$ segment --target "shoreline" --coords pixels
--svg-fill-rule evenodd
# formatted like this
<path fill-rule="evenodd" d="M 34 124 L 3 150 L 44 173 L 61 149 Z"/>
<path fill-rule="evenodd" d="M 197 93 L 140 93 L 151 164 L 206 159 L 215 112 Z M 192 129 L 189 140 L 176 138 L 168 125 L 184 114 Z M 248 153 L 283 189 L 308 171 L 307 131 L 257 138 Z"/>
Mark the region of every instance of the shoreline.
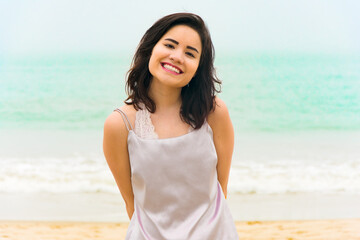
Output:
<path fill-rule="evenodd" d="M 351 240 L 360 239 L 360 230 L 358 227 L 360 224 L 360 219 L 340 219 L 338 220 L 324 220 L 280 221 L 236 221 L 235 223 L 240 239 L 244 240 L 287 239 L 316 240 L 325 239 L 329 240 L 334 239 L 344 239 Z M 127 232 L 128 222 L 113 223 L 95 222 L 76 222 L 56 221 L 52 222 L 34 221 L 0 221 L 0 238 L 5 240 L 7 239 L 16 240 L 25 239 L 29 240 L 44 239 L 48 239 L 55 240 L 60 239 L 64 240 L 99 239 L 115 240 L 124 239 Z"/>
<path fill-rule="evenodd" d="M 65 221 L 88 222 L 107 222 L 111 223 L 120 222 L 128 222 L 129 220 L 125 209 L 125 205 L 120 193 L 116 194 L 104 193 L 0 193 L 0 221 L 4 220 L 23 221 Z M 338 194 L 314 194 L 241 194 L 229 193 L 226 201 L 232 214 L 234 221 L 270 221 L 293 220 L 316 220 L 339 219 L 356 219 L 360 218 L 360 195 Z"/>

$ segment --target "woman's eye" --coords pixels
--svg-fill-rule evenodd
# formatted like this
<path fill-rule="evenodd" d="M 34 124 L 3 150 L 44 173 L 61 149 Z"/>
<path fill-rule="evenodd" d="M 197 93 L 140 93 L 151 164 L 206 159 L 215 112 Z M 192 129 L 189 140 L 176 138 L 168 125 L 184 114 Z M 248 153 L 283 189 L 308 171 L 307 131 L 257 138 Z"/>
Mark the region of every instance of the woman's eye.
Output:
<path fill-rule="evenodd" d="M 174 49 L 173 48 L 175 47 L 173 45 L 169 44 L 164 44 L 166 47 Z"/>
<path fill-rule="evenodd" d="M 186 54 L 191 57 L 195 58 L 195 57 L 192 53 L 188 52 Z"/>

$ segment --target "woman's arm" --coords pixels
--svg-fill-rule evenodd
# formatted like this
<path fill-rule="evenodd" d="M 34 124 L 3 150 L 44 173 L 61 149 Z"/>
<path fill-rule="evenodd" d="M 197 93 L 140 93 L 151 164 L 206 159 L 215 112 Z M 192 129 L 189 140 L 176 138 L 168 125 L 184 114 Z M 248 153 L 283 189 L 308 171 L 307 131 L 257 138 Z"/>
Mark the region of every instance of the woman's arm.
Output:
<path fill-rule="evenodd" d="M 224 193 L 225 197 L 227 196 L 227 187 L 230 169 L 232 157 L 234 146 L 234 131 L 233 127 L 228 110 L 224 102 L 220 98 L 216 97 L 215 99 L 216 105 L 215 110 L 209 114 L 208 118 L 208 122 L 211 127 L 213 131 L 213 137 L 218 159 L 217 170 L 218 180 L 221 186 Z"/>
<path fill-rule="evenodd" d="M 118 187 L 125 202 L 126 206 L 127 214 L 131 220 L 134 210 L 134 197 L 131 182 L 131 172 L 128 152 L 127 145 L 127 137 L 128 133 L 124 122 L 121 116 L 118 112 L 114 112 L 109 115 L 105 122 L 104 126 L 103 147 L 104 154 L 107 161 L 109 167 L 114 177 Z"/>

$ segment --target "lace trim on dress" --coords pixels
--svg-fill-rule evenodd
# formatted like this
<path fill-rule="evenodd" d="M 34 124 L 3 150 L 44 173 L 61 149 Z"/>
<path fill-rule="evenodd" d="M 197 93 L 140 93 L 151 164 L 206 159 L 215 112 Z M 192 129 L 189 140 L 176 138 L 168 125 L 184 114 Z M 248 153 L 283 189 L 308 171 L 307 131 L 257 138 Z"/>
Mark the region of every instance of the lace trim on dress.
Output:
<path fill-rule="evenodd" d="M 140 138 L 149 139 L 158 139 L 158 136 L 153 125 L 150 117 L 150 113 L 143 104 L 142 106 L 141 104 L 142 109 L 139 109 L 136 113 L 135 126 L 134 131 Z"/>
<path fill-rule="evenodd" d="M 151 120 L 150 113 L 146 108 L 144 104 L 140 104 L 141 109 L 140 109 L 136 112 L 135 125 L 134 130 L 135 134 L 141 138 L 146 139 L 157 139 L 159 138 L 157 133 L 155 132 L 155 128 Z M 188 132 L 192 132 L 194 130 L 190 125 Z"/>

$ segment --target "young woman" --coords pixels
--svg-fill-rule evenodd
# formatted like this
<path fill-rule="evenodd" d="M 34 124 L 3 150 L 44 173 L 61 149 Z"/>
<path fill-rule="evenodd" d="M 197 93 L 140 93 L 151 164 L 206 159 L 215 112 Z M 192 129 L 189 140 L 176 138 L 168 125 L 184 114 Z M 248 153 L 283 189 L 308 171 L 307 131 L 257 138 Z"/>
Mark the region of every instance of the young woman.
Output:
<path fill-rule="evenodd" d="M 234 222 L 226 202 L 227 186 L 234 142 L 234 131 L 225 102 L 214 95 L 218 92 L 216 85 L 221 83 L 216 77 L 213 64 L 214 58 L 214 49 L 207 27 L 198 15 L 187 13 L 177 13 L 160 18 L 143 36 L 134 57 L 127 79 L 128 98 L 123 106 L 115 110 L 106 120 L 104 127 L 104 154 L 124 200 L 130 221 L 126 239 L 166 239 L 227 240 L 238 239 Z"/>

